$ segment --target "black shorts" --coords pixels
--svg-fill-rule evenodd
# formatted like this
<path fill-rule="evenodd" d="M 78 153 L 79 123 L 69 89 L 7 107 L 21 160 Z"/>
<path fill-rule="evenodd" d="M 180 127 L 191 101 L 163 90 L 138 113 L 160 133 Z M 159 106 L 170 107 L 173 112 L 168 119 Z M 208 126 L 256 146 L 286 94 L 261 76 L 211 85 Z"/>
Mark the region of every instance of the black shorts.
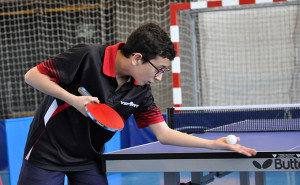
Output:
<path fill-rule="evenodd" d="M 23 163 L 19 177 L 18 184 L 19 185 L 64 185 L 64 180 L 66 175 L 68 179 L 68 185 L 108 185 L 106 174 L 97 169 L 82 171 L 63 172 L 46 170 L 41 168 L 36 167 L 29 163 L 28 161 L 24 160 Z"/>

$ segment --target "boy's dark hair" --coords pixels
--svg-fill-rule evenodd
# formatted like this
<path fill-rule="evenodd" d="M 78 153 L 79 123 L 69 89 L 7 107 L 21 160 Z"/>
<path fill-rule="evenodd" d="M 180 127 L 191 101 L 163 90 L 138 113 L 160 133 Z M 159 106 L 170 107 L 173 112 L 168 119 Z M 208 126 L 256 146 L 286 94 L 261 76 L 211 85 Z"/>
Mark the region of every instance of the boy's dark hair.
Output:
<path fill-rule="evenodd" d="M 131 34 L 128 38 L 126 43 L 122 49 L 121 50 L 124 56 L 128 58 L 131 54 L 136 53 L 140 53 L 144 56 L 142 57 L 149 60 L 153 59 L 159 56 L 163 58 L 168 58 L 169 60 L 173 60 L 176 55 L 176 52 L 174 48 L 174 45 L 170 39 L 168 35 L 162 28 L 157 25 L 152 23 L 148 23 L 138 28 L 133 32 Z"/>

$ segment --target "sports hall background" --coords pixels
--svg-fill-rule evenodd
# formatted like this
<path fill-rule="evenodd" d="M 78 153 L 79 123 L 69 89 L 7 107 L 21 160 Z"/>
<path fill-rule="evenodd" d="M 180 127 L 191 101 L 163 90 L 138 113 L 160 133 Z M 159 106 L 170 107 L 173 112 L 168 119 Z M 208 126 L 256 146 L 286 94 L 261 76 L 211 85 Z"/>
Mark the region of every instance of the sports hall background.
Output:
<path fill-rule="evenodd" d="M 180 76 L 181 106 L 257 105 L 262 104 L 296 104 L 300 102 L 299 49 L 299 5 L 291 6 L 277 7 L 278 0 L 225 0 L 221 1 L 211 1 L 213 5 L 219 6 L 226 3 L 232 4 L 231 8 L 217 7 L 209 8 L 199 11 L 185 9 L 178 12 L 179 39 Z M 14 157 L 22 156 L 22 144 L 27 135 L 28 126 L 36 109 L 44 95 L 25 84 L 23 78 L 26 71 L 38 64 L 79 43 L 108 44 L 113 44 L 126 41 L 127 36 L 136 28 L 144 23 L 153 22 L 159 25 L 171 35 L 170 28 L 170 5 L 175 3 L 206 2 L 201 0 L 197 1 L 179 0 L 86 0 L 73 1 L 42 0 L 0 0 L 0 128 L 0 175 L 8 172 L 8 160 L 17 161 L 11 156 L 7 156 L 7 138 L 12 139 L 10 144 L 18 144 L 12 148 L 18 148 Z M 162 82 L 153 84 L 152 89 L 157 104 L 165 114 L 166 107 L 172 107 L 178 99 L 174 97 L 174 80 L 178 86 L 178 75 L 173 71 L 165 75 Z M 126 147 L 138 144 L 130 136 L 130 131 L 132 127 L 128 127 L 127 133 L 117 136 L 125 138 L 126 143 L 119 143 L 119 147 Z M 148 142 L 153 140 L 153 136 L 146 130 L 140 132 L 141 142 Z M 267 4 L 266 7 L 255 8 L 258 4 Z M 130 126 L 135 120 L 130 120 Z"/>

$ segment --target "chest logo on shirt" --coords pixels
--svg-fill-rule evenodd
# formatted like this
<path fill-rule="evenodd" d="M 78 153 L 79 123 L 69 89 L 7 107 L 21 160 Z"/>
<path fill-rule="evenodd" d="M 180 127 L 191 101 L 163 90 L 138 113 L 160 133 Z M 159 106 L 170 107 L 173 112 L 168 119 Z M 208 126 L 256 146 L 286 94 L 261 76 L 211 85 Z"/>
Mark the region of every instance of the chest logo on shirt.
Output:
<path fill-rule="evenodd" d="M 127 102 L 121 101 L 121 104 L 124 105 L 133 107 L 137 108 L 140 106 L 136 104 L 131 101 L 132 102 Z"/>

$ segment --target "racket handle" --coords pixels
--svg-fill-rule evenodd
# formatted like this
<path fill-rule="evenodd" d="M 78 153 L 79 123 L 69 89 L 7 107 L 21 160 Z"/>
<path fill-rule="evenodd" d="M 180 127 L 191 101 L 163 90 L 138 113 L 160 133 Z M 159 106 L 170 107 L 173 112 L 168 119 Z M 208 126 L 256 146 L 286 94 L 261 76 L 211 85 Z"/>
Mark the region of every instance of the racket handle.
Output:
<path fill-rule="evenodd" d="M 78 90 L 79 93 L 84 96 L 91 96 L 91 94 L 83 87 L 79 87 Z"/>

